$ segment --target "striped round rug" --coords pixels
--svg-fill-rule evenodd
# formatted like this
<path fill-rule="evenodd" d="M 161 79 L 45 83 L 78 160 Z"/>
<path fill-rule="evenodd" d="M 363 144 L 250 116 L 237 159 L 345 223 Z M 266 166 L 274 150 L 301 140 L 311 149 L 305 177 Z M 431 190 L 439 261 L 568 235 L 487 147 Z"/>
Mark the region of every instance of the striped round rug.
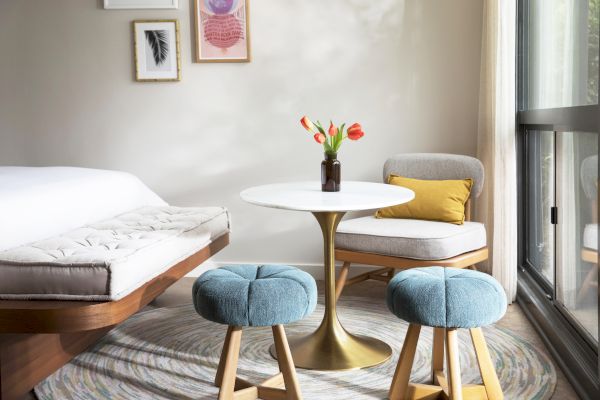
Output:
<path fill-rule="evenodd" d="M 214 399 L 219 391 L 212 385 L 227 327 L 204 320 L 196 314 L 191 304 L 176 307 L 155 309 L 137 314 L 109 333 L 101 342 L 78 356 L 35 388 L 38 399 L 118 400 L 123 399 Z M 381 365 L 367 369 L 336 372 L 323 372 L 298 369 L 298 377 L 305 399 L 385 399 L 388 390 L 407 328 L 407 324 L 393 316 L 381 302 L 345 296 L 341 298 L 338 309 L 341 322 L 352 333 L 377 337 L 392 346 L 394 353 L 391 359 Z M 506 399 L 550 399 L 556 383 L 556 372 L 550 360 L 534 346 L 509 330 L 492 326 L 483 329 Z M 259 382 L 278 372 L 276 362 L 269 354 L 272 337 L 271 328 L 248 328 L 243 331 L 238 376 L 254 382 Z M 412 374 L 411 381 L 427 383 L 430 373 L 432 329 L 422 329 Z M 481 383 L 480 378 L 468 331 L 462 329 L 459 334 L 462 377 L 463 383 Z M 304 320 L 285 327 L 288 337 L 311 332 L 319 325 L 324 308 L 320 304 L 314 314 Z"/>

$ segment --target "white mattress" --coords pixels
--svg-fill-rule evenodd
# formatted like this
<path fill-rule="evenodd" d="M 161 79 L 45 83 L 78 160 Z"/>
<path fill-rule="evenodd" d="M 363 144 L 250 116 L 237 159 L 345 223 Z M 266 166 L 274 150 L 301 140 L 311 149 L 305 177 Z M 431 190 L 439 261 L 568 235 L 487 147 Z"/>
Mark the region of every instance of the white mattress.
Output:
<path fill-rule="evenodd" d="M 46 239 L 0 252 L 0 299 L 48 299 L 71 300 L 116 300 L 125 296 L 143 284 L 204 247 L 215 239 L 229 231 L 229 217 L 226 209 L 219 207 L 194 207 L 184 208 L 168 206 L 144 207 Z"/>
<path fill-rule="evenodd" d="M 144 206 L 163 206 L 167 204 L 133 175 L 124 172 L 68 167 L 0 167 L 0 251 L 64 233 L 87 224 L 102 220 Z"/>

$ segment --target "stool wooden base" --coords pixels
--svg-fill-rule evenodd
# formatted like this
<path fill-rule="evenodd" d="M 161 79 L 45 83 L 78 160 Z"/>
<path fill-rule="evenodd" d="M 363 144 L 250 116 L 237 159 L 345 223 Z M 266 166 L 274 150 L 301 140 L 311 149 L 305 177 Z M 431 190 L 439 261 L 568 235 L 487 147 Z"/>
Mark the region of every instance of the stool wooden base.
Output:
<path fill-rule="evenodd" d="M 302 397 L 286 335 L 283 325 L 272 326 L 273 335 L 277 353 L 280 373 L 256 385 L 237 377 L 236 373 L 241 342 L 242 328 L 229 325 L 223 348 L 215 379 L 215 385 L 220 388 L 218 400 L 253 400 L 257 399 L 274 400 L 301 400 Z"/>
<path fill-rule="evenodd" d="M 459 360 L 457 330 L 453 328 L 434 328 L 434 332 L 432 356 L 432 385 L 411 383 L 409 380 L 421 327 L 417 324 L 410 324 L 407 333 L 390 389 L 389 394 L 389 400 L 438 399 L 463 400 L 503 400 L 503 394 L 483 336 L 481 328 L 469 328 L 481 376 L 483 381 L 483 385 L 461 385 Z M 446 351 L 447 376 L 444 372 L 444 346 Z"/>

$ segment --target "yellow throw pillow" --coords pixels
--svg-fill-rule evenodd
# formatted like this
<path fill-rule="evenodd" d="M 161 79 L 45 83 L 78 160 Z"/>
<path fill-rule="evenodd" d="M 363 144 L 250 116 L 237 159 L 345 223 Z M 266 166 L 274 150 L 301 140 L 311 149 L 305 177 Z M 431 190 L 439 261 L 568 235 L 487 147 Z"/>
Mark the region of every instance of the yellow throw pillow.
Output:
<path fill-rule="evenodd" d="M 388 183 L 405 187 L 414 191 L 416 197 L 411 201 L 404 204 L 379 209 L 375 214 L 375 218 L 396 218 L 429 220 L 447 222 L 460 225 L 464 223 L 465 217 L 465 205 L 469 198 L 473 182 L 472 179 L 452 180 L 422 180 L 390 175 Z"/>

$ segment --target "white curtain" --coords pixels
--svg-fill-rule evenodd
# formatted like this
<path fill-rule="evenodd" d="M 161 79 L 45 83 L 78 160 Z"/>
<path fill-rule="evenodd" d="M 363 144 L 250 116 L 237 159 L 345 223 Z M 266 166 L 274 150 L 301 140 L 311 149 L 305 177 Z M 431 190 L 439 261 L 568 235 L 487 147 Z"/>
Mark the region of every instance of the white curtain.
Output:
<path fill-rule="evenodd" d="M 476 218 L 486 224 L 490 257 L 487 263 L 487 269 L 503 285 L 510 303 L 515 299 L 517 284 L 517 242 L 516 159 L 515 139 L 516 107 L 515 101 L 516 91 L 516 1 L 496 0 L 485 0 L 484 7 L 478 139 L 478 156 L 485 166 L 486 173 L 484 189 L 476 208 Z"/>

